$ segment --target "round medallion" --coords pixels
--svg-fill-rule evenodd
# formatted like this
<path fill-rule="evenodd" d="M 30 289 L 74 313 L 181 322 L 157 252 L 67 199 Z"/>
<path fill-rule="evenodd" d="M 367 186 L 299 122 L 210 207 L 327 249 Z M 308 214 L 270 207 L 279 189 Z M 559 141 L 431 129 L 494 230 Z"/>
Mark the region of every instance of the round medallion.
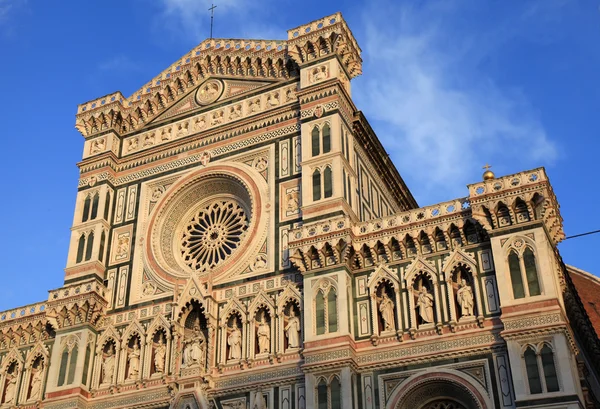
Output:
<path fill-rule="evenodd" d="M 214 201 L 203 207 L 196 213 L 188 225 L 183 230 L 181 242 L 181 253 L 185 263 L 195 271 L 203 272 L 215 267 L 227 259 L 239 246 L 249 226 L 249 221 L 245 211 L 241 205 L 232 199 Z"/>
<path fill-rule="evenodd" d="M 216 101 L 221 95 L 223 91 L 223 84 L 221 81 L 214 79 L 209 79 L 202 84 L 198 89 L 196 93 L 196 98 L 197 102 L 201 105 L 207 105 L 212 103 Z"/>

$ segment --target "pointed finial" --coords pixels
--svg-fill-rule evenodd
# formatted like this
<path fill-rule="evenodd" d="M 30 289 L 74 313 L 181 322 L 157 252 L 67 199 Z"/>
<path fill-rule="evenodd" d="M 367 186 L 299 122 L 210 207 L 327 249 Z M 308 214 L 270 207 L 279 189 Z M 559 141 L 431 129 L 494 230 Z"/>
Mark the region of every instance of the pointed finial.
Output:
<path fill-rule="evenodd" d="M 483 173 L 483 180 L 490 180 L 495 178 L 495 177 L 494 173 L 490 170 L 491 166 L 488 164 L 487 164 L 482 168 L 487 170 Z"/>

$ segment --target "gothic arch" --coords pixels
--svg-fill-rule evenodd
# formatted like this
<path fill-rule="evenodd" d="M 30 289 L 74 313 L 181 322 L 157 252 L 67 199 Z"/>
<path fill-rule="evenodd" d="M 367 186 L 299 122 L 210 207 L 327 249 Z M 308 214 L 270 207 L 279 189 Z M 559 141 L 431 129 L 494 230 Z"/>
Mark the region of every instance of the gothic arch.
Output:
<path fill-rule="evenodd" d="M 438 369 L 432 372 L 418 373 L 412 376 L 402 383 L 392 395 L 386 406 L 387 409 L 402 409 L 406 408 L 417 409 L 425 409 L 435 402 L 454 402 L 456 408 L 473 409 L 489 409 L 494 407 L 491 402 L 487 393 L 483 387 L 473 382 L 465 375 L 455 370 L 447 369 Z"/>
<path fill-rule="evenodd" d="M 121 339 L 121 346 L 122 348 L 126 347 L 129 341 L 133 336 L 137 335 L 142 343 L 144 339 L 146 334 L 146 333 L 140 323 L 135 320 L 129 324 L 129 325 L 125 330 Z"/>
<path fill-rule="evenodd" d="M 382 282 L 389 282 L 396 291 L 400 291 L 400 282 L 396 274 L 386 267 L 381 264 L 369 277 L 367 285 L 372 294 Z"/>
<path fill-rule="evenodd" d="M 116 349 L 120 345 L 121 339 L 118 334 L 114 327 L 112 326 L 107 327 L 103 333 L 100 337 L 96 345 L 96 352 L 101 353 L 107 342 L 112 340 L 115 344 Z"/>
<path fill-rule="evenodd" d="M 408 287 L 413 287 L 414 281 L 420 273 L 424 274 L 431 280 L 434 285 L 437 285 L 438 281 L 438 277 L 437 272 L 426 260 L 421 257 L 417 257 L 411 264 L 408 268 L 405 273 L 405 279 Z"/>
<path fill-rule="evenodd" d="M 470 270 L 474 277 L 478 275 L 478 271 L 476 263 L 472 256 L 461 249 L 455 249 L 450 255 L 443 263 L 442 270 L 446 276 L 451 273 L 455 267 L 461 265 L 465 267 Z"/>
<path fill-rule="evenodd" d="M 254 317 L 258 310 L 262 308 L 266 308 L 271 316 L 272 318 L 275 314 L 275 304 L 272 298 L 271 298 L 262 288 L 254 298 L 248 308 L 248 314 L 251 320 Z"/>

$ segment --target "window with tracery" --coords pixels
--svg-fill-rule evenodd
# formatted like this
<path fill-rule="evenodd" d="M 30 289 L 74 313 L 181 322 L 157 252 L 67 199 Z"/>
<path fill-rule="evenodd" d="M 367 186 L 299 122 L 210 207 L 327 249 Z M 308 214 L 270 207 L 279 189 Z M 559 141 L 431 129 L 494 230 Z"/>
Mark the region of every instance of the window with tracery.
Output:
<path fill-rule="evenodd" d="M 531 394 L 539 394 L 549 392 L 556 392 L 560 390 L 553 352 L 552 348 L 545 342 L 541 347 L 528 346 L 523 354 L 529 389 Z"/>
<path fill-rule="evenodd" d="M 321 378 L 318 383 L 316 388 L 317 408 L 320 409 L 341 409 L 341 385 L 338 376 L 334 376 L 328 380 Z"/>
<path fill-rule="evenodd" d="M 524 243 L 522 239 L 516 239 L 510 251 L 507 259 L 513 292 L 513 297 L 516 299 L 524 298 L 528 296 L 536 296 L 541 294 L 541 288 L 537 271 L 535 255 L 532 249 Z"/>
<path fill-rule="evenodd" d="M 99 193 L 95 192 L 93 195 L 89 194 L 86 197 L 84 201 L 84 206 L 82 214 L 82 223 L 87 221 L 96 219 L 98 213 L 99 199 Z"/>
<path fill-rule="evenodd" d="M 315 125 L 311 132 L 311 152 L 313 157 L 323 153 L 323 154 L 331 152 L 331 130 L 329 124 L 325 123 L 321 128 Z"/>
<path fill-rule="evenodd" d="M 249 219 L 245 209 L 236 201 L 229 199 L 219 199 L 210 202 L 197 211 L 183 231 L 180 246 L 180 250 L 185 263 L 194 270 L 204 272 L 220 264 L 238 249 L 249 226 Z"/>
<path fill-rule="evenodd" d="M 57 386 L 61 386 L 68 385 L 74 382 L 75 372 L 77 364 L 78 352 L 78 348 L 76 344 L 71 347 L 65 347 L 61 355 L 61 359 L 60 364 L 58 381 Z"/>
<path fill-rule="evenodd" d="M 83 261 L 88 261 L 91 259 L 93 247 L 94 237 L 93 231 L 88 233 L 82 233 L 79 238 L 77 248 L 76 259 L 76 263 L 79 263 Z"/>
<path fill-rule="evenodd" d="M 316 295 L 315 300 L 315 310 L 316 330 L 316 334 L 319 335 L 336 332 L 338 330 L 337 315 L 337 296 L 334 288 L 327 282 L 323 282 Z"/>
<path fill-rule="evenodd" d="M 332 197 L 333 193 L 333 175 L 332 170 L 330 166 L 326 166 L 323 170 L 319 169 L 315 169 L 312 176 L 313 201 L 319 200 L 322 198 L 327 198 Z"/>

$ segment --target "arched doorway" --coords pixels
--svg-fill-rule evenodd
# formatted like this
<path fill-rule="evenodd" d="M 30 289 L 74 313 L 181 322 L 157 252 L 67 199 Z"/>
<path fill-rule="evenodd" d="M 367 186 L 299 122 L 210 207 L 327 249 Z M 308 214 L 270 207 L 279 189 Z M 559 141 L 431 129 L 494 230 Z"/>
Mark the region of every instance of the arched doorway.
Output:
<path fill-rule="evenodd" d="M 415 375 L 404 382 L 388 402 L 387 409 L 487 409 L 491 407 L 488 402 L 488 398 L 483 390 L 472 383 L 459 372 L 451 370 L 443 370 L 438 372 Z"/>

